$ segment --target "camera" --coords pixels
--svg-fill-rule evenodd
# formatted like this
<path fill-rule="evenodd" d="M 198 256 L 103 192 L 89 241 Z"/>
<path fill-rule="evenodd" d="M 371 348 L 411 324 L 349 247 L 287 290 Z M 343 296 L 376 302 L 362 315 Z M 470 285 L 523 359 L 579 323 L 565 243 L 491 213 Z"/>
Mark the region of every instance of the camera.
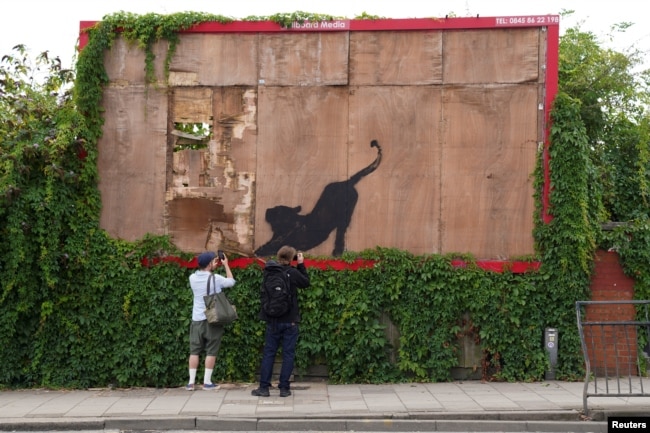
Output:
<path fill-rule="evenodd" d="M 226 259 L 225 258 L 225 256 L 223 251 L 222 250 L 218 250 L 217 255 L 220 260 Z"/>

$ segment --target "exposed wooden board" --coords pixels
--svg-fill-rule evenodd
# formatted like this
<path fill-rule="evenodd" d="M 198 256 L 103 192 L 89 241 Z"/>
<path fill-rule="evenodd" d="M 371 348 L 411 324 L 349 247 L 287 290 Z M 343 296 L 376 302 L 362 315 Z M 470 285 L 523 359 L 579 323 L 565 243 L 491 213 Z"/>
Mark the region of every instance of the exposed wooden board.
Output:
<path fill-rule="evenodd" d="M 539 80 L 539 50 L 538 46 L 541 29 L 535 28 L 513 28 L 515 29 L 451 31 L 445 32 L 443 38 L 444 75 L 443 79 L 445 84 L 460 83 L 521 83 Z"/>
<path fill-rule="evenodd" d="M 406 249 L 417 254 L 438 252 L 439 238 L 439 214 L 440 192 L 439 187 L 441 96 L 441 88 L 425 86 L 378 86 L 355 88 L 350 102 L 351 143 L 350 150 L 350 175 L 369 161 L 372 155 L 367 143 L 371 139 L 376 138 L 382 147 L 383 157 L 380 165 L 376 171 L 358 184 L 360 199 L 348 233 L 348 247 L 354 251 L 383 246 Z"/>
<path fill-rule="evenodd" d="M 185 88 L 183 87 L 177 87 L 172 89 L 172 97 L 173 101 L 172 108 L 172 121 L 176 123 L 202 123 L 213 124 L 212 93 L 212 88 L 194 87 Z"/>
<path fill-rule="evenodd" d="M 190 140 L 196 142 L 200 142 L 204 140 L 204 138 L 202 135 L 192 134 L 181 131 L 174 129 L 169 133 L 172 135 L 181 138 Z"/>
<path fill-rule="evenodd" d="M 259 84 L 267 86 L 303 86 L 326 85 L 348 85 L 349 32 L 324 32 L 322 33 L 277 33 L 260 35 L 260 57 Z"/>
<path fill-rule="evenodd" d="M 375 32 L 353 32 L 350 36 L 350 85 L 381 85 L 402 84 L 407 85 L 430 84 L 440 84 L 442 80 L 442 31 L 403 31 L 397 32 L 377 31 Z"/>
<path fill-rule="evenodd" d="M 169 192 L 175 197 L 167 202 L 167 220 L 168 233 L 176 245 L 183 250 L 196 253 L 206 250 L 214 250 L 221 249 L 226 251 L 243 255 L 250 255 L 252 251 L 252 218 L 253 188 L 254 178 L 245 173 L 235 173 L 239 179 L 235 182 L 239 187 L 238 191 L 214 186 L 193 188 L 175 189 Z"/>
<path fill-rule="evenodd" d="M 538 141 L 537 110 L 532 108 L 538 105 L 537 85 L 520 85 L 449 89 L 445 91 L 445 123 L 444 144 L 441 163 L 442 177 L 442 194 L 441 217 L 443 226 L 441 252 L 471 252 L 479 258 L 502 258 L 533 253 L 533 175 Z"/>
<path fill-rule="evenodd" d="M 253 248 L 255 191 L 257 151 L 257 93 L 253 87 L 216 87 L 213 92 L 213 116 L 215 120 L 214 133 L 214 147 L 211 146 L 211 173 L 213 185 L 223 187 L 223 199 L 229 218 L 221 224 L 223 235 L 221 249 L 248 255 L 252 254 Z"/>
<path fill-rule="evenodd" d="M 255 173 L 256 166 L 257 116 L 257 91 L 255 87 L 221 87 L 214 89 L 213 96 L 214 138 L 220 145 L 220 153 L 229 156 L 235 162 L 238 172 Z"/>
<path fill-rule="evenodd" d="M 105 111 L 105 122 L 103 128 L 103 135 L 98 142 L 98 170 L 100 174 L 99 187 L 102 198 L 102 207 L 100 225 L 115 237 L 130 240 L 136 240 L 148 233 L 164 234 L 165 230 L 163 221 L 167 149 L 167 132 L 165 128 L 167 115 L 167 94 L 153 89 L 146 90 L 140 86 L 123 88 L 107 88 L 104 92 L 103 107 Z"/>
<path fill-rule="evenodd" d="M 548 43 L 548 31 L 542 31 L 538 32 L 538 42 L 538 61 L 537 65 L 538 69 L 538 76 L 537 81 L 541 84 L 545 84 L 547 81 L 547 75 L 546 62 L 545 60 L 549 54 L 547 51 Z M 543 88 L 545 86 L 540 86 Z"/>
<path fill-rule="evenodd" d="M 131 84 L 145 84 L 145 52 L 134 43 L 130 44 L 122 37 L 118 36 L 114 41 L 104 57 L 104 65 L 111 85 L 125 86 Z M 153 44 L 152 50 L 155 55 L 154 63 L 153 63 L 156 79 L 159 83 L 164 80 L 164 61 L 168 44 L 167 42 L 162 41 Z"/>
<path fill-rule="evenodd" d="M 206 186 L 206 175 L 207 157 L 208 153 L 202 150 L 194 150 L 187 149 L 173 152 L 174 165 L 173 163 L 173 188 L 193 188 Z"/>
<path fill-rule="evenodd" d="M 255 225 L 256 248 L 272 239 L 271 227 L 265 218 L 267 209 L 280 205 L 291 207 L 301 206 L 300 215 L 306 215 L 312 211 L 323 190 L 329 183 L 347 179 L 348 91 L 345 87 L 265 87 L 259 89 L 259 124 L 265 126 L 259 130 L 257 154 L 257 169 Z M 334 242 L 330 240 L 311 250 L 312 254 L 331 254 Z"/>
<path fill-rule="evenodd" d="M 184 34 L 180 35 L 180 40 L 170 65 L 170 71 L 169 84 L 173 86 L 208 86 L 257 85 L 258 66 L 258 35 L 254 34 Z"/>
<path fill-rule="evenodd" d="M 245 255 L 250 255 L 252 251 L 252 205 L 254 201 L 254 176 L 247 173 L 233 172 L 232 176 L 236 178 L 230 183 L 237 185 L 238 189 L 226 188 L 221 185 L 215 185 L 196 187 L 173 188 L 168 191 L 167 210 L 166 217 L 168 232 L 178 247 L 186 251 L 199 252 L 205 249 L 215 250 L 220 249 Z M 193 154 L 199 151 L 188 151 Z"/>
<path fill-rule="evenodd" d="M 176 245 L 183 250 L 198 252 L 220 246 L 220 235 L 218 225 L 214 223 L 229 218 L 222 205 L 218 200 L 200 197 L 181 197 L 168 202 L 168 220 L 169 234 Z"/>
<path fill-rule="evenodd" d="M 219 87 L 211 89 L 176 89 L 172 92 L 174 105 L 193 99 L 192 95 L 201 90 L 196 99 L 204 102 L 198 104 L 197 117 L 208 115 L 217 118 L 213 131 L 214 139 L 210 141 L 206 149 L 188 150 L 174 153 L 174 182 L 168 193 L 167 216 L 169 233 L 177 245 L 184 250 L 198 252 L 204 249 L 222 249 L 248 255 L 252 250 L 252 227 L 255 175 L 254 171 L 256 155 L 255 151 L 256 135 L 246 130 L 255 128 L 256 99 L 250 88 L 236 87 Z M 200 213 L 185 221 L 185 216 L 195 211 Z M 209 104 L 204 100 L 209 96 Z M 204 112 L 209 107 L 209 113 Z"/>

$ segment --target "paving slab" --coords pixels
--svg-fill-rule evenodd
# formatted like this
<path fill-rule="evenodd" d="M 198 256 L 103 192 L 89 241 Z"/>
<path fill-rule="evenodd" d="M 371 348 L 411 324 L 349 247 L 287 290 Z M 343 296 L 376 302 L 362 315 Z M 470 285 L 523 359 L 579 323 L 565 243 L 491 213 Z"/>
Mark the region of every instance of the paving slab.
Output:
<path fill-rule="evenodd" d="M 270 398 L 256 397 L 250 394 L 255 384 L 223 384 L 220 390 L 187 392 L 183 387 L 164 389 L 152 388 L 65 390 L 0 390 L 0 431 L 88 430 L 105 430 L 301 431 L 447 431 L 480 432 L 484 431 L 551 432 L 606 432 L 608 416 L 647 416 L 650 412 L 650 397 L 595 397 L 589 399 L 589 417 L 582 413 L 584 384 L 580 382 L 547 381 L 532 383 L 495 383 L 475 381 L 440 383 L 384 384 L 380 385 L 360 384 L 294 383 L 291 397 L 281 398 L 277 389 L 272 389 Z"/>

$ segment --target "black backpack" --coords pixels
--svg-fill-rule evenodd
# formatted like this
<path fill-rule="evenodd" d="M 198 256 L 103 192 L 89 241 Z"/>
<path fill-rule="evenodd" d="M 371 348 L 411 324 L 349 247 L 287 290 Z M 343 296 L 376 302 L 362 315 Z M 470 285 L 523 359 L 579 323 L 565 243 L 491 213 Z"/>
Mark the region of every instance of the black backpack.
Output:
<path fill-rule="evenodd" d="M 291 310 L 292 304 L 292 300 L 290 284 L 290 276 L 286 269 L 279 267 L 273 267 L 265 269 L 261 290 L 261 307 L 264 314 L 270 318 L 278 318 L 283 316 Z"/>

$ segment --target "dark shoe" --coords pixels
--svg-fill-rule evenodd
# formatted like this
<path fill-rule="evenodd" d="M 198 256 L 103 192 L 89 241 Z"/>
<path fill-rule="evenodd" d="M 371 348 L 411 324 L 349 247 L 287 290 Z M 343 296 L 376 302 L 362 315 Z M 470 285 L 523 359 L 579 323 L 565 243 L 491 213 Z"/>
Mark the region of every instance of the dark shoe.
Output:
<path fill-rule="evenodd" d="M 283 388 L 281 389 L 280 390 L 280 397 L 287 397 L 291 395 L 292 394 L 290 390 L 291 389 L 287 389 Z"/>
<path fill-rule="evenodd" d="M 251 391 L 251 395 L 261 397 L 269 397 L 270 395 L 268 388 L 258 388 Z"/>

